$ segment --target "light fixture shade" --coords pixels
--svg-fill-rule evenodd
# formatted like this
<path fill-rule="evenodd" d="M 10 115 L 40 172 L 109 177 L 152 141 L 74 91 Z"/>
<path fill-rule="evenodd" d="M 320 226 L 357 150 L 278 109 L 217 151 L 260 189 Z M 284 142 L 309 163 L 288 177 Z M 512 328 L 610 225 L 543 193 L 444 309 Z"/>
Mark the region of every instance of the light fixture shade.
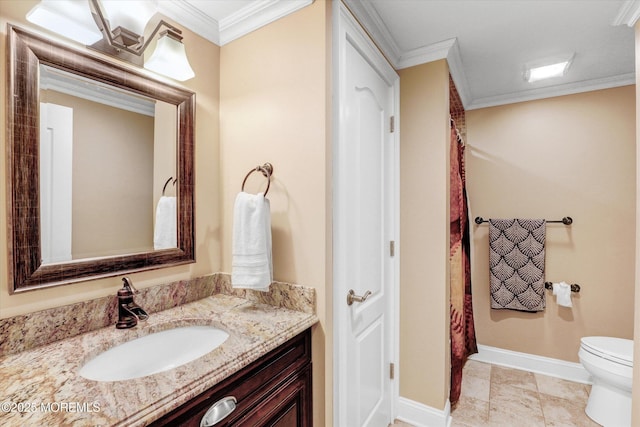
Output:
<path fill-rule="evenodd" d="M 167 34 L 158 39 L 155 51 L 147 61 L 145 61 L 144 67 L 159 74 L 164 75 L 179 81 L 184 81 L 193 78 L 195 74 L 188 61 L 184 45 L 179 41 Z"/>
<path fill-rule="evenodd" d="M 86 0 L 43 0 L 29 11 L 25 17 L 28 21 L 75 41 L 88 45 L 95 43 L 103 38 L 101 31 L 97 28 L 92 17 L 90 9 Z"/>

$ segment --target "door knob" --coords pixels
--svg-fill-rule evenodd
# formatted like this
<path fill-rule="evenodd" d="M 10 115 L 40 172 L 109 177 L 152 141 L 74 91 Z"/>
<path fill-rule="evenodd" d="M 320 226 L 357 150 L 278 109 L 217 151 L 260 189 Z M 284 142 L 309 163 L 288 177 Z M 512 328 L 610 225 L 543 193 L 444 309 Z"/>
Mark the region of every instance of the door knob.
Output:
<path fill-rule="evenodd" d="M 350 289 L 347 296 L 347 303 L 350 307 L 354 302 L 363 302 L 373 293 L 370 291 L 366 291 L 364 295 L 360 296 L 356 295 L 353 289 Z"/>

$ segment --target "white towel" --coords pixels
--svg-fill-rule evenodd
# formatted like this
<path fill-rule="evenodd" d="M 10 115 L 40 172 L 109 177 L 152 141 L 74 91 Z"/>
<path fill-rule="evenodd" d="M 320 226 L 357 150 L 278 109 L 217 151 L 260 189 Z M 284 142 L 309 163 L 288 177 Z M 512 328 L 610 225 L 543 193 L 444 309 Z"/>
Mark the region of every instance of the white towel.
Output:
<path fill-rule="evenodd" d="M 156 210 L 156 217 L 154 233 L 154 247 L 156 250 L 160 249 L 173 248 L 177 248 L 177 220 L 176 197 L 162 196 L 159 200 Z"/>
<path fill-rule="evenodd" d="M 571 294 L 571 289 L 570 285 L 565 282 L 561 282 L 559 283 L 553 283 L 552 286 L 553 290 L 552 292 L 556 297 L 557 304 L 564 307 L 572 307 Z"/>
<path fill-rule="evenodd" d="M 234 208 L 232 254 L 232 271 L 231 282 L 233 287 L 268 291 L 270 285 L 273 280 L 270 205 L 269 200 L 262 194 L 255 195 L 242 192 L 236 196 Z"/>

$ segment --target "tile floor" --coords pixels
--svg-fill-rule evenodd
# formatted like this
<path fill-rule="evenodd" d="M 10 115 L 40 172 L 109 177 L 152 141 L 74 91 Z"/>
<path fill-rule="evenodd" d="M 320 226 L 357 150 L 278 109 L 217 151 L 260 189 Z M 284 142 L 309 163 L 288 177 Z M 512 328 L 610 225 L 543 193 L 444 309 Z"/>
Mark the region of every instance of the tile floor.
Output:
<path fill-rule="evenodd" d="M 452 427 L 597 427 L 600 426 L 585 415 L 584 410 L 588 397 L 590 386 L 543 375 L 469 360 L 464 367 L 461 397 L 458 403 L 452 410 Z M 391 426 L 402 427 L 410 427 L 408 424 L 397 422 Z"/>
<path fill-rule="evenodd" d="M 452 427 L 508 427 L 512 426 L 527 427 L 599 427 L 584 412 L 590 388 L 588 385 L 572 382 L 544 375 L 469 360 L 466 364 L 463 373 L 463 381 L 460 401 L 452 411 Z"/>

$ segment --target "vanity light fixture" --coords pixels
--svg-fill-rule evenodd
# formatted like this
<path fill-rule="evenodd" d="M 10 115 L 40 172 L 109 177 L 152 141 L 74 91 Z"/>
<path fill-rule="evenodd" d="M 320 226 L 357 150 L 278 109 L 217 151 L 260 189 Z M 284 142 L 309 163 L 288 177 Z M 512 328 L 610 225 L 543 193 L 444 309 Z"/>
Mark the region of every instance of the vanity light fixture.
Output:
<path fill-rule="evenodd" d="M 151 32 L 149 37 L 144 36 L 144 29 L 150 19 L 156 12 L 155 3 L 148 1 L 80 0 L 43 0 L 27 14 L 26 20 L 84 44 L 91 48 L 126 61 L 138 66 L 142 66 L 159 74 L 181 81 L 193 78 L 195 74 L 188 61 L 180 30 L 162 19 Z M 146 63 L 143 58 L 145 51 L 158 33 L 160 33 L 155 50 Z M 116 27 L 110 22 L 119 23 Z"/>
<path fill-rule="evenodd" d="M 149 59 L 145 62 L 144 67 L 157 73 L 165 75 L 179 81 L 184 81 L 194 77 L 195 75 L 187 59 L 184 45 L 181 41 L 182 37 L 174 31 L 167 30 L 160 34 L 155 50 Z"/>
<path fill-rule="evenodd" d="M 27 13 L 26 19 L 33 23 L 63 36 L 87 45 L 90 45 L 102 39 L 102 34 L 93 21 L 90 9 L 87 7 L 87 3 L 71 0 L 43 0 Z"/>
<path fill-rule="evenodd" d="M 544 61 L 539 61 L 532 65 L 526 66 L 525 78 L 530 84 L 537 81 L 555 77 L 560 77 L 565 75 L 574 58 L 574 54 L 559 59 L 558 57 Z"/>

